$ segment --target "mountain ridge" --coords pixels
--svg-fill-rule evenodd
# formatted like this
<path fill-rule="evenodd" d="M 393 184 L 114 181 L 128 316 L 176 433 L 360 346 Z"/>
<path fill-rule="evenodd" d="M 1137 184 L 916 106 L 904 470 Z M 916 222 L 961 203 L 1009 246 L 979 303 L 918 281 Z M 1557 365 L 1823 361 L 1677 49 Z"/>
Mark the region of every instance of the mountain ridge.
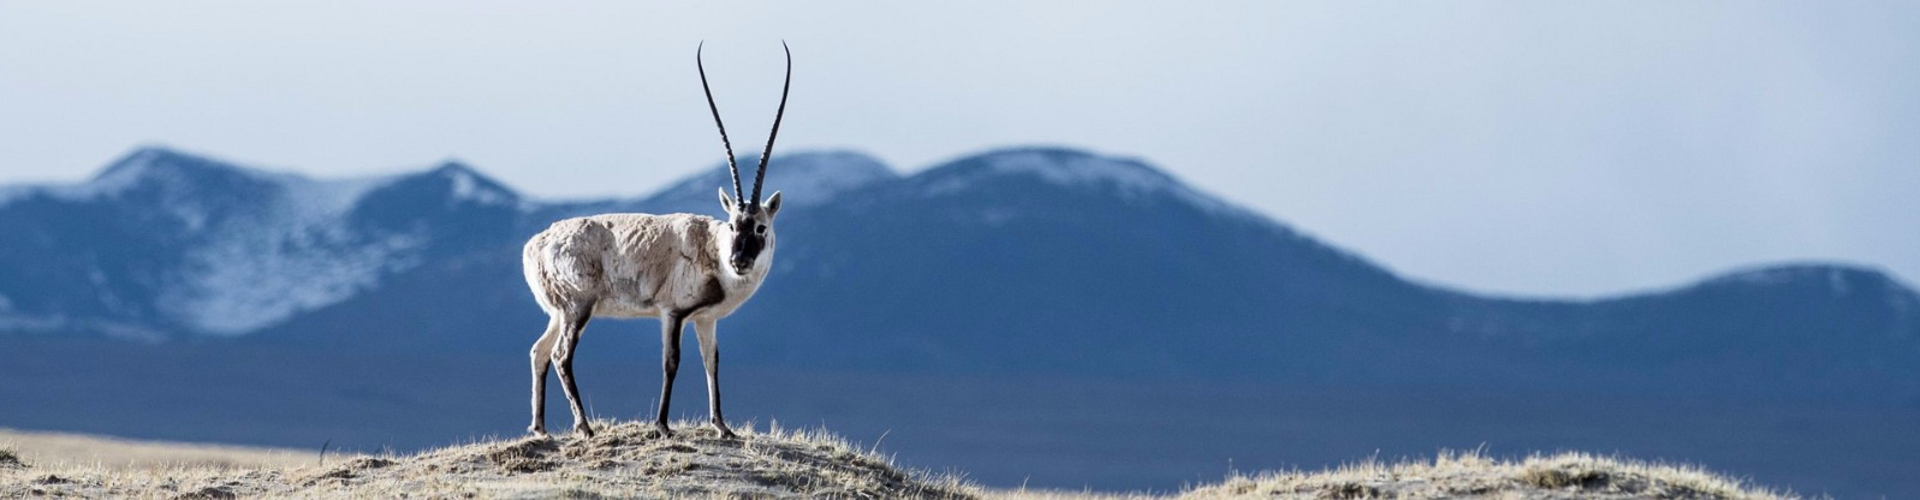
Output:
<path fill-rule="evenodd" d="M 462 159 L 450 158 L 423 169 L 382 175 L 327 178 L 247 166 L 237 162 L 160 145 L 136 147 L 82 182 L 0 185 L 0 206 L 38 195 L 74 200 L 119 194 L 128 188 L 151 187 L 155 183 L 176 182 L 181 173 L 213 173 L 259 180 L 342 188 L 331 203 L 350 203 L 368 191 L 399 180 L 442 179 L 454 183 L 455 198 L 476 198 L 525 204 L 528 211 L 559 207 L 619 205 L 687 205 L 685 212 L 709 213 L 718 211 L 690 205 L 712 201 L 703 191 L 707 187 L 728 188 L 725 163 L 687 174 L 645 195 L 596 199 L 535 199 L 523 194 Z M 979 181 L 981 169 L 1004 177 L 1037 176 L 1054 183 L 1100 183 L 1136 190 L 1168 189 L 1203 199 L 1205 204 L 1226 207 L 1297 234 L 1298 230 L 1270 216 L 1214 198 L 1133 157 L 1103 157 L 1065 146 L 1039 145 L 995 148 L 950 159 L 906 177 L 874 158 L 851 150 L 811 150 L 781 154 L 775 161 L 803 158 L 809 170 L 819 171 L 820 162 L 856 165 L 852 177 L 824 180 L 834 194 L 888 181 L 912 181 L 924 184 L 918 188 L 944 192 L 958 188 L 952 170 L 959 170 Z M 1475 291 L 1469 287 L 1396 275 L 1412 283 L 1441 291 L 1490 299 L 1542 302 L 1597 302 L 1635 296 L 1663 294 L 1720 281 L 1760 282 L 1784 269 L 1812 272 L 1836 271 L 1876 274 L 1911 291 L 1915 287 L 1880 265 L 1797 259 L 1776 262 L 1741 264 L 1695 278 L 1584 297 Z M 1034 155 L 1107 161 L 1087 163 L 1100 166 L 1119 165 L 1138 170 L 1122 173 L 1108 171 L 1086 174 L 1045 162 L 1020 163 L 1020 157 Z M 743 189 L 750 189 L 753 164 L 744 165 Z M 1387 267 L 1350 251 L 1341 250 L 1377 267 Z M 998 162 L 983 168 L 975 164 L 983 160 Z M 147 167 L 164 166 L 159 173 Z M 772 169 L 776 177 L 784 170 Z"/>
<path fill-rule="evenodd" d="M 769 284 L 728 328 L 790 332 L 743 346 L 743 357 L 792 364 L 829 361 L 868 369 L 1057 371 L 1161 376 L 1188 373 L 1355 382 L 1405 380 L 1370 367 L 1391 362 L 1496 380 L 1505 368 L 1449 367 L 1434 355 L 1515 357 L 1517 365 L 1613 359 L 1624 343 L 1659 354 L 1614 368 L 1623 377 L 1676 369 L 1667 359 L 1715 360 L 1759 368 L 1813 348 L 1821 370 L 1856 371 L 1851 357 L 1873 367 L 1860 384 L 1920 392 L 1906 374 L 1920 369 L 1914 342 L 1920 298 L 1898 278 L 1875 268 L 1807 263 L 1749 266 L 1669 288 L 1588 300 L 1481 295 L 1405 278 L 1355 253 L 1316 240 L 1274 219 L 1210 196 L 1139 160 L 1037 145 L 996 149 L 952 159 L 905 177 L 874 158 L 848 151 L 800 152 L 774 158 L 765 191 L 794 187 L 781 227 L 783 245 Z M 0 245 L 0 332 L 85 333 L 153 341 L 207 337 L 334 346 L 394 341 L 414 348 L 514 352 L 541 320 L 527 303 L 518 270 L 518 245 L 555 219 L 598 212 L 719 212 L 715 193 L 732 182 L 723 165 L 697 171 L 645 197 L 591 201 L 532 200 L 458 159 L 402 174 L 337 181 L 263 171 L 163 148 L 139 148 L 78 187 L 46 187 L 0 204 L 0 221 L 23 229 L 28 244 Z M 1062 363 L 1049 353 L 1064 349 L 1098 354 Z M 856 343 L 860 349 L 821 349 L 820 339 Z M 1350 367 L 1332 363 L 1340 356 L 1378 359 Z M 384 333 L 381 324 L 410 324 L 403 335 Z M 1847 346 L 1817 346 L 1821 338 L 1850 338 Z M 867 311 L 852 317 L 828 313 L 851 306 Z M 1742 384 L 1734 375 L 1716 375 L 1713 384 Z M 1027 311 L 1016 322 L 994 311 Z M 1209 345 L 1241 346 L 1230 352 L 1211 351 Z M 1007 354 L 1008 341 L 1027 347 Z M 742 178 L 751 190 L 752 164 Z"/>

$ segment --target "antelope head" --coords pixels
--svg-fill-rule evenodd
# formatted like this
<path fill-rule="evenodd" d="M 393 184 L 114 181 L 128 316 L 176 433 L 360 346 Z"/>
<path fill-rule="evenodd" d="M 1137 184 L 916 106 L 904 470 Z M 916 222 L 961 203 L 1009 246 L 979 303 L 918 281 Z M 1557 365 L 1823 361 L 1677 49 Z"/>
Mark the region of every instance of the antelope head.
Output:
<path fill-rule="evenodd" d="M 696 61 L 704 91 L 720 134 L 730 170 L 734 193 L 730 197 L 724 188 L 719 188 L 719 199 L 728 218 L 731 245 L 727 250 L 727 263 L 736 274 L 745 275 L 752 271 L 764 254 L 770 254 L 774 241 L 773 221 L 781 205 L 781 193 L 777 191 L 763 201 L 761 195 L 765 172 L 783 115 L 791 80 L 791 53 L 783 40 L 783 49 L 786 53 L 787 65 L 781 99 L 769 137 L 760 159 L 754 180 L 751 198 L 743 196 L 740 173 L 722 121 L 708 84 L 700 54 L 704 44 L 696 52 Z"/>

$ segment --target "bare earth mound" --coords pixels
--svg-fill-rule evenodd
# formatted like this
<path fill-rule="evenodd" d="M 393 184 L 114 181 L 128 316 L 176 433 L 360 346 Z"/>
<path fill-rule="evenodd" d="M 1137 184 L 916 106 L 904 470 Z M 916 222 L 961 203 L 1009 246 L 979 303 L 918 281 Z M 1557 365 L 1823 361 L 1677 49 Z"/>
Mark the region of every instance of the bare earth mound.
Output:
<path fill-rule="evenodd" d="M 658 438 L 649 424 L 598 422 L 599 435 L 589 441 L 573 437 L 511 439 L 451 447 L 409 456 L 356 456 L 330 460 L 328 464 L 291 467 L 194 463 L 173 467 L 134 467 L 37 461 L 32 449 L 13 450 L 0 442 L 0 498 L 98 497 L 179 499 L 255 497 L 284 498 L 946 498 L 1000 497 L 1022 499 L 1157 498 L 1150 495 L 1117 495 L 1037 491 L 983 491 L 953 477 L 900 470 L 887 459 L 821 431 L 739 429 L 741 440 L 720 440 L 708 428 L 684 423 L 672 438 Z M 1320 472 L 1276 472 L 1236 477 L 1173 495 L 1182 499 L 1241 498 L 1322 499 L 1374 498 L 1559 499 L 1698 499 L 1767 500 L 1792 498 L 1687 466 L 1659 465 L 1573 453 L 1500 462 L 1477 453 L 1441 454 L 1437 459 L 1387 464 L 1368 462 Z"/>

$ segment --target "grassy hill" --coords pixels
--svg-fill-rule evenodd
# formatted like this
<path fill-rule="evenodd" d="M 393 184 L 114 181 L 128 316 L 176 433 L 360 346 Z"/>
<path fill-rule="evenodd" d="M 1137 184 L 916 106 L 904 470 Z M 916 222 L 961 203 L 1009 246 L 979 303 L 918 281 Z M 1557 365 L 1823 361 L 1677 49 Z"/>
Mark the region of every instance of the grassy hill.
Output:
<path fill-rule="evenodd" d="M 1319 472 L 1279 472 L 1237 477 L 1186 492 L 1183 498 L 1510 498 L 1541 499 L 1778 499 L 1794 497 L 1761 489 L 1692 466 L 1656 464 L 1577 453 L 1537 456 L 1515 461 L 1494 460 L 1474 452 L 1452 454 L 1444 453 L 1433 460 L 1390 464 L 1372 461 Z"/>
<path fill-rule="evenodd" d="M 1370 461 L 1325 471 L 1237 475 L 1218 483 L 1167 495 L 981 489 L 958 476 L 900 469 L 889 458 L 822 431 L 773 428 L 763 432 L 742 426 L 740 440 L 720 440 L 705 428 L 685 423 L 673 438 L 660 439 L 648 425 L 634 422 L 599 422 L 602 431 L 592 440 L 573 437 L 503 439 L 453 446 L 405 456 L 330 455 L 323 464 L 317 453 L 192 445 L 178 445 L 0 432 L 0 497 L 227 498 L 266 497 L 353 498 L 921 498 L 925 499 L 1006 498 L 1022 499 L 1253 498 L 1782 499 L 1794 496 L 1771 492 L 1689 466 L 1660 465 L 1580 454 L 1564 454 L 1501 462 L 1476 453 L 1444 453 L 1432 460 L 1386 463 Z"/>
<path fill-rule="evenodd" d="M 627 498 L 740 497 L 763 498 L 834 497 L 871 498 L 971 498 L 974 493 L 957 479 L 901 470 L 882 457 L 822 432 L 773 428 L 764 432 L 741 428 L 743 440 L 717 440 L 709 429 L 688 424 L 671 438 L 659 439 L 649 424 L 602 421 L 597 437 L 516 438 L 459 445 L 406 456 L 347 456 L 319 462 L 317 453 L 306 454 L 307 464 L 289 467 L 206 464 L 171 467 L 114 467 L 88 463 L 39 463 L 30 450 L 15 452 L 12 466 L 0 465 L 0 499 L 39 496 L 199 498 L 269 497 L 379 498 Z"/>

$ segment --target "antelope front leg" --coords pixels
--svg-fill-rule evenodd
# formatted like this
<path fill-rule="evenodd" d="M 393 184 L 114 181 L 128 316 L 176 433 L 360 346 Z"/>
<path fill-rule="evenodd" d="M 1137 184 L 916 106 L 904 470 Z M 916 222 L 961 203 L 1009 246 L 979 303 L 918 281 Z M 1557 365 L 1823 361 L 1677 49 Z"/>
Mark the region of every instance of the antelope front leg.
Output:
<path fill-rule="evenodd" d="M 716 320 L 695 320 L 695 327 L 706 375 L 706 379 L 709 392 L 709 402 L 711 423 L 722 439 L 733 439 L 737 437 L 726 424 L 722 414 L 721 397 L 717 373 L 719 360 L 716 331 Z"/>
<path fill-rule="evenodd" d="M 684 317 L 667 313 L 661 317 L 662 326 L 663 384 L 656 423 L 656 427 L 663 438 L 671 435 L 668 423 L 671 394 L 680 358 L 680 344 L 682 330 L 684 326 Z"/>

